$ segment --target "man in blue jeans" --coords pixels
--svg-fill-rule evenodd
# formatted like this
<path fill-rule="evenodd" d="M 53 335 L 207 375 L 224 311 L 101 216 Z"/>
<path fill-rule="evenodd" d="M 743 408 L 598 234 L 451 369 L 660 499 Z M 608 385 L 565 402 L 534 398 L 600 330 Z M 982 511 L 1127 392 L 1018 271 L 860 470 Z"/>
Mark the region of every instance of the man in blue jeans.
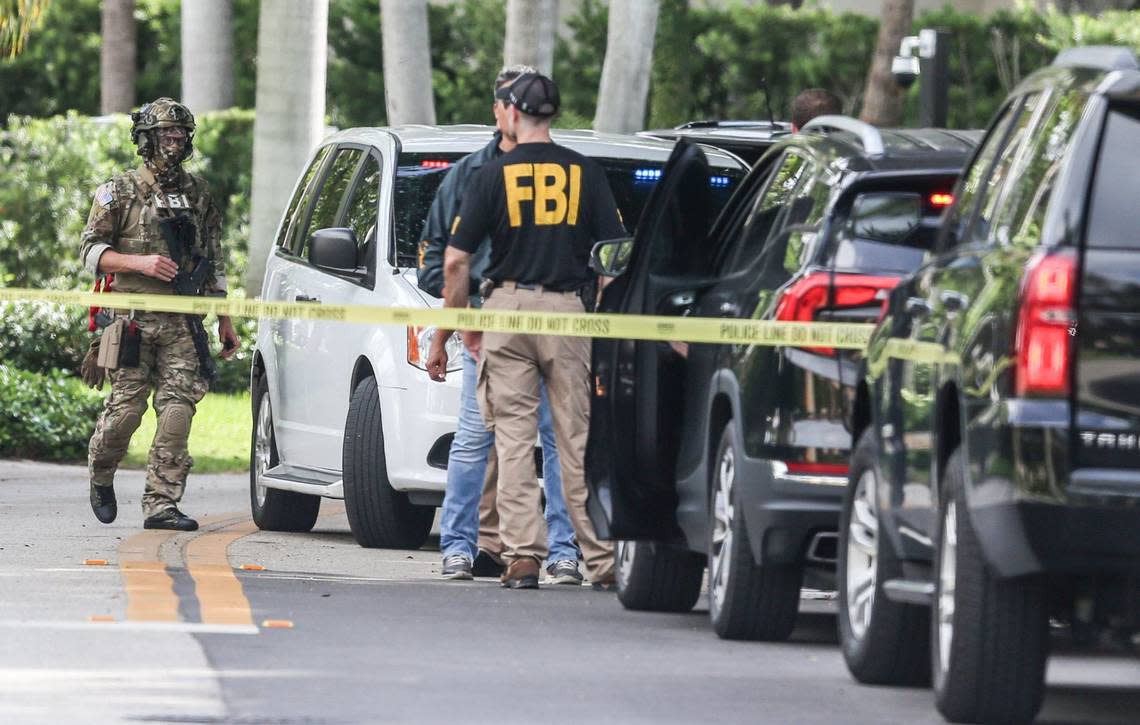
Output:
<path fill-rule="evenodd" d="M 494 452 L 494 433 L 487 431 L 476 397 L 476 360 L 465 347 L 462 351 L 462 390 L 457 430 L 450 449 L 445 497 L 441 515 L 441 546 L 444 579 L 469 580 L 475 576 L 499 576 L 503 568 L 498 559 L 502 546 L 498 534 L 498 518 L 495 500 L 497 473 Z M 419 288 L 437 297 L 443 296 L 443 254 L 449 239 L 449 225 L 461 206 L 463 192 L 471 175 L 493 158 L 514 148 L 515 141 L 499 133 L 486 147 L 461 159 L 449 170 L 436 195 L 425 224 L 418 280 Z M 574 539 L 574 530 L 564 504 L 559 463 L 546 389 L 541 390 L 539 435 L 542 444 L 549 573 L 556 584 L 581 584 L 583 578 L 578 569 L 578 552 Z M 428 357 L 428 370 L 433 380 L 441 381 L 445 378 L 448 355 L 443 345 L 434 343 Z M 471 266 L 472 288 L 477 290 L 479 277 L 489 261 L 489 238 L 475 255 Z M 518 66 L 503 69 L 495 80 L 495 90 L 515 80 L 519 75 L 535 72 L 533 68 Z M 504 102 L 495 99 L 493 108 L 498 128 Z M 472 295 L 472 306 L 479 306 L 479 298 Z"/>

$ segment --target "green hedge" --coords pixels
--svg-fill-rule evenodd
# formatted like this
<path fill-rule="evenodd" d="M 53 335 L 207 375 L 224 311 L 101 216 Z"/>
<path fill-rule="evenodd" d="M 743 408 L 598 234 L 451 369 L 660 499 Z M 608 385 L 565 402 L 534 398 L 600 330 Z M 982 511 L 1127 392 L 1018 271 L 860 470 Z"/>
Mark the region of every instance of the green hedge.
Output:
<path fill-rule="evenodd" d="M 102 395 L 86 388 L 80 380 L 55 373 L 47 375 L 24 371 L 5 365 L 0 365 L 0 437 L 0 457 L 22 457 L 46 460 L 77 460 L 85 458 L 88 442 L 93 432 L 96 419 L 102 407 Z"/>

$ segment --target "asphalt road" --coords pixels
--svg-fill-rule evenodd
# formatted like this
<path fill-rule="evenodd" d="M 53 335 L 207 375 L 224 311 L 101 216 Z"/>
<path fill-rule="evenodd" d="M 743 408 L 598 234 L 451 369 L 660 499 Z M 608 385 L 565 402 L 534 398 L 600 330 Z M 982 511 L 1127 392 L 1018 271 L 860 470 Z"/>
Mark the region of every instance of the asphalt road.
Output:
<path fill-rule="evenodd" d="M 703 605 L 689 615 L 626 613 L 613 595 L 580 587 L 550 586 L 537 591 L 502 591 L 495 581 L 441 582 L 435 540 L 420 552 L 362 550 L 351 539 L 341 503 L 326 501 L 315 532 L 305 535 L 257 533 L 248 518 L 247 481 L 243 476 L 194 476 L 183 508 L 205 524 L 196 534 L 143 533 L 138 505 L 143 477 L 138 471 L 119 474 L 119 521 L 104 527 L 89 513 L 85 468 L 0 460 L 0 723 L 128 723 L 622 722 L 937 723 L 928 690 L 857 686 L 848 676 L 837 648 L 830 602 L 807 601 L 791 642 L 777 644 L 724 642 L 712 634 Z M 1140 722 L 1140 660 L 1063 654 L 1052 660 L 1043 722 Z"/>

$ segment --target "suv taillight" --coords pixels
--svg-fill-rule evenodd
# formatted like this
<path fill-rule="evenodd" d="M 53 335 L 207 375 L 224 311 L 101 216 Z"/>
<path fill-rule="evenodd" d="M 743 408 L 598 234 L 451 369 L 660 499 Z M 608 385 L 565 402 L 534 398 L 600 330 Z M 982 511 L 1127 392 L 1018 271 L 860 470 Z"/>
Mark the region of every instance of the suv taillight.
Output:
<path fill-rule="evenodd" d="M 1015 341 L 1016 365 L 1014 375 L 1015 389 L 1017 396 L 1067 396 L 1070 390 L 1071 330 L 1075 320 L 1076 256 L 1070 251 L 1051 254 L 1039 254 L 1030 260 L 1022 281 L 1021 297 Z"/>
<path fill-rule="evenodd" d="M 814 322 L 821 311 L 834 311 L 879 305 L 878 317 L 886 306 L 887 293 L 897 285 L 899 278 L 867 275 L 821 272 L 814 272 L 797 281 L 784 291 L 776 307 L 775 320 L 787 321 Z M 820 354 L 833 356 L 834 348 L 804 348 Z M 834 296 L 829 299 L 829 286 L 834 282 Z"/>

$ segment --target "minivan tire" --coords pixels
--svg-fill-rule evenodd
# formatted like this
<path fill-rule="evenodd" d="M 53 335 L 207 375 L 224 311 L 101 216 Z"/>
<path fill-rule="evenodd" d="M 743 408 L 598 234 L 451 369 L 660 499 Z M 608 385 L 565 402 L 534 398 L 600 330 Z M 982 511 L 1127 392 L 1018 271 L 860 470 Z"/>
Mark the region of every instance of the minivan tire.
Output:
<path fill-rule="evenodd" d="M 367 377 L 358 384 L 351 397 L 344 436 L 342 469 L 345 506 L 351 532 L 359 545 L 368 548 L 418 549 L 427 541 L 434 518 L 436 507 L 412 504 L 406 493 L 391 488 L 387 473 L 378 386 L 374 377 Z"/>
<path fill-rule="evenodd" d="M 703 555 L 657 542 L 618 541 L 615 548 L 615 570 L 618 598 L 624 608 L 631 610 L 667 612 L 686 612 L 691 610 L 700 596 L 705 564 Z"/>
<path fill-rule="evenodd" d="M 290 532 L 309 532 L 318 518 L 321 502 L 320 496 L 269 488 L 259 489 L 257 481 L 260 474 L 278 464 L 279 460 L 272 420 L 272 410 L 266 377 L 262 374 L 255 383 L 252 400 L 253 428 L 251 434 L 250 483 L 250 498 L 252 519 L 260 530 Z"/>
<path fill-rule="evenodd" d="M 850 475 L 840 519 L 837 568 L 838 610 L 838 626 L 841 649 L 848 668 L 854 678 L 864 684 L 895 685 L 928 685 L 930 680 L 929 657 L 929 607 L 892 602 L 884 593 L 884 585 L 888 580 L 902 577 L 902 567 L 887 534 L 887 527 L 879 512 L 877 501 L 881 478 L 878 466 L 880 451 L 874 432 L 868 430 L 861 435 L 851 456 Z M 860 517 L 867 519 L 865 528 L 874 528 L 873 560 L 868 566 L 874 577 L 868 605 L 870 612 L 862 632 L 858 634 L 851 607 L 849 586 L 852 546 L 857 550 L 854 554 L 861 556 L 868 542 L 853 542 L 852 517 L 859 527 Z M 864 510 L 855 512 L 860 503 Z"/>
<path fill-rule="evenodd" d="M 793 630 L 798 612 L 803 573 L 802 565 L 757 565 L 753 557 L 746 523 L 740 506 L 735 463 L 743 456 L 731 421 L 724 427 L 713 463 L 709 510 L 708 566 L 709 570 L 709 612 L 714 631 L 723 639 L 780 641 L 787 639 Z M 724 505 L 725 518 L 719 530 L 717 525 L 718 501 Z M 718 558 L 718 530 L 721 535 L 720 551 L 724 558 Z"/>
<path fill-rule="evenodd" d="M 1040 576 L 999 579 L 985 562 L 977 534 L 973 529 L 965 495 L 965 461 L 960 446 L 950 455 L 943 481 L 943 501 L 940 509 L 935 565 L 935 596 L 930 633 L 934 692 L 937 710 L 951 722 L 1032 722 L 1040 707 L 1044 693 L 1044 680 L 1048 651 L 1048 617 L 1046 589 Z"/>

